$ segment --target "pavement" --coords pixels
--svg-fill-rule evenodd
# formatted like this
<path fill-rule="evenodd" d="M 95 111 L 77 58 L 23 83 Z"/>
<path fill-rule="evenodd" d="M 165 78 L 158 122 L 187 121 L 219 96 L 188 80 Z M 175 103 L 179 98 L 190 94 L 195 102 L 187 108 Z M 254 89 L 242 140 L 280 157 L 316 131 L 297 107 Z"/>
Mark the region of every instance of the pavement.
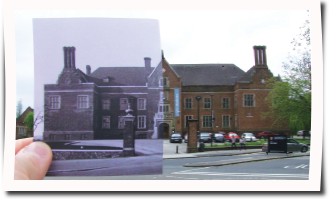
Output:
<path fill-rule="evenodd" d="M 233 156 L 249 154 L 261 153 L 266 155 L 255 156 L 251 157 L 245 157 L 233 159 L 223 160 L 208 162 L 198 161 L 194 163 L 184 164 L 183 167 L 199 167 L 220 166 L 237 164 L 249 162 L 269 160 L 277 159 L 290 158 L 306 156 L 310 156 L 310 152 L 304 153 L 299 152 L 289 153 L 288 154 L 284 153 L 269 153 L 268 155 L 262 151 L 262 146 L 261 149 L 256 149 L 238 150 L 240 149 L 213 151 L 209 151 L 193 153 L 186 153 L 186 143 L 178 144 L 169 144 L 168 141 L 164 141 L 163 160 L 172 159 L 195 158 L 207 157 L 224 156 Z"/>

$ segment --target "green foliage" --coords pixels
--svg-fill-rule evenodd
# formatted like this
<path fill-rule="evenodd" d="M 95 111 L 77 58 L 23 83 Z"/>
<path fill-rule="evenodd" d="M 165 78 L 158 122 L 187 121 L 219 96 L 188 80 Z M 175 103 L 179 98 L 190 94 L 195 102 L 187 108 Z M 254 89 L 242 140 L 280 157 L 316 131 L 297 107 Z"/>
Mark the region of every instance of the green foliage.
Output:
<path fill-rule="evenodd" d="M 24 121 L 27 125 L 28 130 L 29 129 L 33 129 L 34 125 L 34 116 L 33 112 L 29 112 Z"/>
<path fill-rule="evenodd" d="M 16 118 L 18 118 L 22 113 L 22 100 L 20 100 L 17 102 L 16 111 Z"/>
<path fill-rule="evenodd" d="M 285 74 L 281 80 L 271 79 L 268 83 L 272 89 L 266 100 L 270 107 L 270 111 L 264 114 L 263 117 L 270 117 L 274 120 L 273 126 L 281 126 L 288 125 L 290 128 L 293 135 L 299 130 L 311 130 L 311 87 L 312 89 L 311 80 L 311 64 L 310 41 L 310 26 L 309 20 L 306 20 L 304 26 L 300 27 L 301 31 L 297 38 L 292 41 L 294 45 L 295 55 L 289 56 L 288 61 L 283 63 L 283 67 Z M 302 47 L 304 49 L 298 49 L 298 47 Z M 303 43 L 307 46 L 303 47 Z"/>

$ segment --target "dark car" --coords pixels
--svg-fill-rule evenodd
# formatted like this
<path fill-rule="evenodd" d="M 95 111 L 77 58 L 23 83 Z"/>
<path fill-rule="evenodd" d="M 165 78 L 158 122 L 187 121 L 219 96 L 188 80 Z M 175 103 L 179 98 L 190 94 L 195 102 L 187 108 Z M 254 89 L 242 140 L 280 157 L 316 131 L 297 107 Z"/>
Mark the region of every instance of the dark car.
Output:
<path fill-rule="evenodd" d="M 224 138 L 223 134 L 219 133 L 215 133 L 214 136 L 214 141 L 217 142 L 225 142 L 225 138 Z"/>
<path fill-rule="evenodd" d="M 308 145 L 306 144 L 300 143 L 297 141 L 291 138 L 287 138 L 287 150 L 288 154 L 290 152 L 299 152 L 306 153 L 308 150 Z M 264 143 L 262 149 L 262 151 L 267 153 L 268 151 L 268 143 Z"/>
<path fill-rule="evenodd" d="M 211 142 L 212 140 L 211 135 L 210 137 L 210 133 L 206 133 L 202 132 L 199 134 L 199 142 Z"/>
<path fill-rule="evenodd" d="M 179 142 L 177 143 L 182 143 L 182 137 L 180 133 L 173 133 L 170 137 L 170 141 L 169 139 L 170 143 Z"/>

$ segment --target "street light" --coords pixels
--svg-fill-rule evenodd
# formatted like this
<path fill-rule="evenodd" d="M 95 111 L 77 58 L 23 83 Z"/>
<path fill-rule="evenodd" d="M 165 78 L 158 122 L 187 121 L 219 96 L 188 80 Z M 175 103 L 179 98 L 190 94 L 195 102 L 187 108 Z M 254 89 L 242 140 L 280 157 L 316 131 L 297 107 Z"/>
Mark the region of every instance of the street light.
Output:
<path fill-rule="evenodd" d="M 210 97 L 211 95 L 211 117 L 212 121 L 211 126 L 211 133 L 212 137 L 210 138 L 214 137 L 213 136 L 213 124 L 214 120 L 213 115 L 214 113 L 212 105 L 213 105 L 212 100 L 212 99 L 214 95 L 211 94 Z M 211 139 L 211 145 L 212 147 L 212 144 L 213 140 Z"/>
<path fill-rule="evenodd" d="M 200 132 L 200 127 L 199 129 L 200 123 L 199 118 L 200 120 L 199 113 L 199 103 L 200 105 L 199 101 L 201 100 L 201 96 L 197 96 L 196 99 L 198 102 L 198 127 L 197 125 L 198 129 L 198 132 Z"/>

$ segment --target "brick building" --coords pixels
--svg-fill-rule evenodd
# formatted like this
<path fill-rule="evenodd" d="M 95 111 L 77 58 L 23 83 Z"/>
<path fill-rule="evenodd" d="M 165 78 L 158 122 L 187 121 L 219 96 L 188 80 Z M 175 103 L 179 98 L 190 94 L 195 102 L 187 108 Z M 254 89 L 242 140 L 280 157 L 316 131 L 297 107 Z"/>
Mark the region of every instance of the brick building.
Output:
<path fill-rule="evenodd" d="M 92 139 L 122 139 L 124 128 L 124 116 L 129 113 L 135 116 L 134 129 L 136 138 L 162 138 L 163 134 L 163 128 L 159 128 L 163 123 L 163 114 L 164 110 L 163 103 L 163 91 L 161 66 L 161 62 L 155 67 L 151 67 L 151 58 L 144 58 L 145 66 L 141 67 L 100 67 L 91 73 L 92 67 L 88 65 L 86 67 L 86 74 L 75 66 L 75 47 L 64 47 L 64 66 L 62 71 L 58 78 L 57 83 L 44 85 L 44 140 L 69 140 Z M 161 129 L 159 133 L 157 129 Z"/>
<path fill-rule="evenodd" d="M 164 85 L 164 104 L 168 107 L 165 115 L 164 126 L 170 127 L 176 132 L 183 134 L 188 132 L 187 123 L 187 119 L 199 119 L 198 128 L 200 132 L 216 132 L 220 131 L 231 132 L 236 132 L 240 135 L 244 132 L 250 132 L 255 133 L 263 131 L 283 132 L 288 134 L 289 130 L 285 125 L 284 127 L 272 128 L 272 121 L 269 119 L 262 119 L 262 114 L 268 110 L 268 105 L 264 102 L 270 90 L 266 85 L 266 81 L 273 76 L 267 65 L 266 46 L 254 46 L 255 65 L 245 72 L 233 64 L 169 64 L 162 55 L 162 61 Z M 166 137 L 170 134 L 169 128 L 164 128 L 164 136 Z M 212 123 L 213 118 L 216 120 Z"/>
<path fill-rule="evenodd" d="M 16 120 L 16 139 L 26 138 L 29 137 L 33 137 L 33 129 L 28 129 L 27 125 L 24 121 L 28 114 L 31 112 L 33 113 L 34 110 L 30 107 L 28 107 Z"/>

